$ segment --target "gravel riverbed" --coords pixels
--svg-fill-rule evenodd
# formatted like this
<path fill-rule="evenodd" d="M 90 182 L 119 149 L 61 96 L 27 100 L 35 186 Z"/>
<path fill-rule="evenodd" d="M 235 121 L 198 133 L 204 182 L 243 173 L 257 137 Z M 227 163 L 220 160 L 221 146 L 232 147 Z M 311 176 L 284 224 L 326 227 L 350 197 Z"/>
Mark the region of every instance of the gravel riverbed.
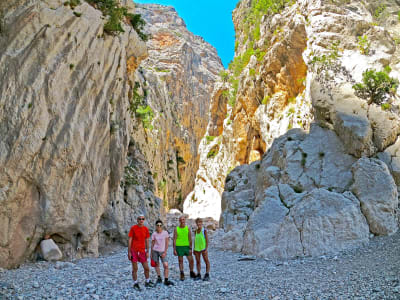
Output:
<path fill-rule="evenodd" d="M 179 272 L 177 258 L 172 255 L 171 246 L 169 250 L 170 279 L 176 284 L 170 288 L 161 284 L 147 290 L 144 286 L 143 268 L 139 266 L 139 280 L 142 288 L 141 292 L 133 290 L 130 263 L 127 259 L 127 248 L 122 248 L 108 255 L 97 258 L 83 259 L 70 262 L 40 262 L 26 264 L 15 270 L 0 270 L 0 299 L 170 299 L 339 299 L 400 299 L 400 234 L 398 233 L 390 237 L 375 237 L 365 246 L 338 254 L 281 261 L 247 258 L 240 254 L 212 249 L 212 243 L 209 252 L 211 264 L 210 282 L 194 281 L 189 278 L 188 265 L 185 265 L 185 281 L 179 281 Z M 151 279 L 155 283 L 156 273 L 151 267 Z M 205 269 L 202 264 L 202 276 Z"/>

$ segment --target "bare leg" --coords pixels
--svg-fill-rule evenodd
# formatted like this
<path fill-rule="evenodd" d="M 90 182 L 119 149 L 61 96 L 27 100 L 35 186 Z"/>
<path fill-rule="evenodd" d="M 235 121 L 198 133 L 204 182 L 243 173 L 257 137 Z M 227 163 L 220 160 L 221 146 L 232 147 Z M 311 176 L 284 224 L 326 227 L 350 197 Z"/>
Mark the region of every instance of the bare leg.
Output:
<path fill-rule="evenodd" d="M 157 275 L 160 276 L 160 267 L 159 262 L 157 262 L 157 266 L 155 267 Z"/>
<path fill-rule="evenodd" d="M 199 252 L 194 252 L 196 260 L 197 273 L 200 274 L 201 272 L 201 253 Z"/>
<path fill-rule="evenodd" d="M 178 256 L 179 268 L 182 273 L 184 270 L 183 258 L 182 256 Z"/>
<path fill-rule="evenodd" d="M 164 278 L 168 278 L 169 274 L 168 262 L 164 262 L 163 264 L 164 270 Z"/>
<path fill-rule="evenodd" d="M 202 254 L 204 261 L 206 265 L 206 273 L 209 273 L 210 269 L 210 263 L 208 257 L 208 251 L 203 251 Z"/>
<path fill-rule="evenodd" d="M 193 272 L 194 262 L 193 257 L 192 255 L 188 255 L 187 257 L 188 263 L 189 261 L 189 266 L 190 272 Z M 183 263 L 183 260 L 182 261 Z"/>
<path fill-rule="evenodd" d="M 132 262 L 132 277 L 133 281 L 137 281 L 137 275 L 138 267 L 137 262 Z"/>
<path fill-rule="evenodd" d="M 146 261 L 142 263 L 143 268 L 144 270 L 144 274 L 146 279 L 149 279 L 149 269 L 148 262 Z"/>

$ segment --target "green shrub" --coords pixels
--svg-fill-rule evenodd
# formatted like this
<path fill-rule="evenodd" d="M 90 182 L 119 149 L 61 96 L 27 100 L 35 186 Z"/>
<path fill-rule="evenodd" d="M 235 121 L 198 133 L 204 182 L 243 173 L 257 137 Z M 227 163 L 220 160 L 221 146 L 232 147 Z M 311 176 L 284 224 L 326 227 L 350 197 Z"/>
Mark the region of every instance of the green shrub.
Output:
<path fill-rule="evenodd" d="M 249 76 L 250 76 L 254 77 L 256 73 L 255 69 L 251 68 L 250 70 L 249 68 Z"/>
<path fill-rule="evenodd" d="M 139 106 L 144 104 L 144 97 L 142 96 L 138 93 L 138 89 L 140 86 L 139 82 L 135 82 L 135 85 L 132 91 L 132 98 L 130 102 L 129 111 L 132 113 L 130 114 L 135 114 L 137 109 Z"/>
<path fill-rule="evenodd" d="M 214 136 L 206 136 L 207 143 L 209 143 L 213 141 L 216 137 Z"/>
<path fill-rule="evenodd" d="M 398 15 L 398 20 L 400 23 L 400 10 L 397 15 Z"/>
<path fill-rule="evenodd" d="M 362 75 L 362 83 L 355 84 L 353 87 L 357 96 L 361 98 L 368 99 L 368 104 L 372 103 L 380 104 L 386 100 L 388 96 L 394 95 L 399 85 L 399 81 L 396 79 L 389 76 L 391 69 L 388 67 L 382 71 L 378 72 L 372 69 L 367 69 Z"/>
<path fill-rule="evenodd" d="M 265 105 L 267 105 L 269 102 L 271 97 L 268 95 L 264 96 L 264 97 L 262 101 L 262 104 Z"/>
<path fill-rule="evenodd" d="M 158 189 L 161 190 L 165 190 L 167 182 L 164 178 L 158 183 Z"/>
<path fill-rule="evenodd" d="M 230 95 L 229 90 L 224 90 L 221 94 L 223 97 L 228 98 L 229 98 Z"/>
<path fill-rule="evenodd" d="M 376 19 L 379 19 L 382 15 L 386 9 L 386 4 L 382 4 L 384 3 L 381 4 L 375 9 L 374 14 L 373 14 Z"/>
<path fill-rule="evenodd" d="M 73 14 L 77 17 L 81 17 L 82 13 L 79 13 L 74 11 Z"/>
<path fill-rule="evenodd" d="M 73 9 L 77 6 L 81 4 L 80 0 L 71 0 L 67 2 L 65 2 L 69 4 L 72 9 Z M 65 6 L 65 3 L 64 4 Z"/>
<path fill-rule="evenodd" d="M 210 150 L 207 155 L 207 158 L 213 158 L 218 154 L 219 150 L 218 148 L 214 148 Z"/>
<path fill-rule="evenodd" d="M 369 55 L 370 51 L 370 48 L 371 44 L 366 35 L 363 35 L 358 37 L 358 48 L 361 54 L 365 55 Z"/>
<path fill-rule="evenodd" d="M 219 73 L 219 75 L 222 81 L 225 82 L 229 79 L 229 75 L 227 71 L 223 70 L 222 69 Z"/>
<path fill-rule="evenodd" d="M 144 41 L 147 41 L 149 37 L 150 36 L 144 33 L 143 34 L 143 29 L 146 23 L 145 22 L 142 18 L 140 14 L 133 14 L 127 13 L 126 16 L 132 26 L 138 34 L 140 38 Z"/>
<path fill-rule="evenodd" d="M 117 0 L 85 0 L 90 4 L 98 8 L 102 12 L 104 16 L 109 16 L 108 20 L 104 26 L 104 32 L 111 35 L 115 35 L 124 32 L 121 23 L 125 17 L 138 34 L 143 41 L 147 41 L 148 36 L 142 32 L 145 22 L 139 14 L 132 14 L 127 12 L 127 8 L 120 6 Z"/>
<path fill-rule="evenodd" d="M 152 124 L 151 123 L 154 117 L 154 113 L 152 109 L 149 105 L 143 106 L 145 105 L 139 105 L 137 109 L 136 110 L 136 115 L 142 122 L 144 128 L 152 130 L 153 128 Z"/>
<path fill-rule="evenodd" d="M 104 30 L 107 34 L 114 35 L 124 31 L 121 24 L 121 21 L 124 15 L 123 10 L 122 10 L 118 8 L 111 10 L 109 13 L 109 18 L 108 20 L 104 26 Z"/>
<path fill-rule="evenodd" d="M 381 106 L 382 110 L 390 110 L 391 108 L 391 104 L 387 103 L 382 103 Z"/>
<path fill-rule="evenodd" d="M 266 52 L 259 49 L 257 49 L 255 50 L 255 54 L 257 58 L 257 59 L 259 62 L 262 61 L 266 53 Z"/>

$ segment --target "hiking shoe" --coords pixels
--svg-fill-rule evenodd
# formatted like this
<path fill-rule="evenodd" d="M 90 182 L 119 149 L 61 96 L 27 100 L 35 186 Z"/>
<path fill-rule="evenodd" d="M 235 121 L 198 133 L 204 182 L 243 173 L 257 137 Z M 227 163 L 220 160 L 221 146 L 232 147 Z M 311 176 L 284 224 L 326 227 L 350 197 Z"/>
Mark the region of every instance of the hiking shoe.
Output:
<path fill-rule="evenodd" d="M 209 281 L 210 279 L 209 275 L 207 272 L 204 276 L 203 281 Z"/>
<path fill-rule="evenodd" d="M 196 278 L 196 274 L 192 271 L 190 271 L 190 278 L 195 279 Z"/>
<path fill-rule="evenodd" d="M 185 279 L 184 272 L 181 272 L 180 275 L 180 280 L 183 281 Z"/>
<path fill-rule="evenodd" d="M 138 283 L 135 283 L 133 287 L 135 290 L 140 291 L 141 291 L 141 289 Z"/>
<path fill-rule="evenodd" d="M 162 282 L 162 278 L 160 277 L 159 276 L 156 282 L 156 284 L 161 284 Z"/>
<path fill-rule="evenodd" d="M 172 286 L 175 284 L 167 279 L 165 279 L 164 284 L 164 285 L 169 286 L 173 285 Z"/>
<path fill-rule="evenodd" d="M 199 273 L 195 276 L 194 280 L 196 281 L 201 280 L 201 274 Z"/>
<path fill-rule="evenodd" d="M 148 287 L 146 288 L 150 287 L 154 287 L 154 283 L 151 281 L 147 282 L 146 280 L 145 285 L 145 287 Z"/>

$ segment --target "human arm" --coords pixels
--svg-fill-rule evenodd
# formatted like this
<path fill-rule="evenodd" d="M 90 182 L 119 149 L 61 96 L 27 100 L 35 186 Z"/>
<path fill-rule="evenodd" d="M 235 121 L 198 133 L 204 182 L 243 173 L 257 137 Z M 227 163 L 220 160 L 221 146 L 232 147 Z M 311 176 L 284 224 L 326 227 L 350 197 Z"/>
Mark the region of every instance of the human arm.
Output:
<path fill-rule="evenodd" d="M 204 232 L 206 242 L 206 246 L 205 251 L 207 252 L 209 244 L 208 233 L 207 229 L 206 231 L 205 229 Z"/>
<path fill-rule="evenodd" d="M 173 243 L 174 255 L 177 256 L 176 246 L 177 232 L 176 227 L 174 230 L 173 239 Z"/>
<path fill-rule="evenodd" d="M 162 258 L 166 257 L 169 244 L 169 236 L 167 235 L 165 239 L 165 249 L 162 255 L 161 256 Z"/>
<path fill-rule="evenodd" d="M 132 237 L 129 237 L 128 246 L 128 259 L 131 260 L 132 260 L 131 246 L 132 242 Z"/>
<path fill-rule="evenodd" d="M 188 231 L 189 247 L 189 255 L 192 255 L 192 237 L 191 230 L 190 227 Z"/>
<path fill-rule="evenodd" d="M 146 258 L 149 258 L 150 249 L 150 245 L 149 238 L 148 236 L 145 241 L 146 251 Z"/>

